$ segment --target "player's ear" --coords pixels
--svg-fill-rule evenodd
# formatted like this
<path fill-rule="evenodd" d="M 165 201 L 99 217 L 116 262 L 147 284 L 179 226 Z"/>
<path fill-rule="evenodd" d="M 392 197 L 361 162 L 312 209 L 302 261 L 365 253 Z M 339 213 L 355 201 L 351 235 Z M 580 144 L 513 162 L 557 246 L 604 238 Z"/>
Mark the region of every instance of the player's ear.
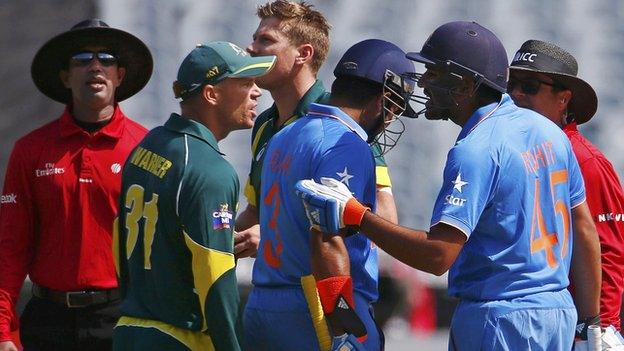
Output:
<path fill-rule="evenodd" d="M 304 44 L 300 45 L 297 49 L 298 53 L 297 57 L 295 59 L 295 63 L 299 65 L 302 65 L 311 62 L 313 58 L 314 54 L 314 49 L 312 45 L 308 43 L 309 44 Z"/>
<path fill-rule="evenodd" d="M 217 105 L 219 98 L 220 95 L 216 86 L 214 85 L 206 84 L 202 89 L 201 95 L 206 102 L 211 105 Z"/>

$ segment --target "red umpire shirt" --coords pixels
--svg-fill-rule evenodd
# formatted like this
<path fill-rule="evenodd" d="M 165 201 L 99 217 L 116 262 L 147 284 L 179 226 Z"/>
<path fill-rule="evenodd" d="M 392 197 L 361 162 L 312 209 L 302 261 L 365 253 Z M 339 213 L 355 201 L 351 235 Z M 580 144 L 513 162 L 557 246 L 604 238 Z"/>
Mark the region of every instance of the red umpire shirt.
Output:
<path fill-rule="evenodd" d="M 570 123 L 563 128 L 570 141 L 579 164 L 586 188 L 586 199 L 598 232 L 601 248 L 602 284 L 600 300 L 600 310 L 601 324 L 604 326 L 613 325 L 620 331 L 620 309 L 624 287 L 624 193 L 619 179 L 612 165 L 600 151 L 578 132 L 576 123 Z"/>
<path fill-rule="evenodd" d="M 28 134 L 17 141 L 11 155 L 7 170 L 0 206 L 0 340 L 10 340 L 10 329 L 17 327 L 17 317 L 14 310 L 21 286 L 27 274 L 34 283 L 51 289 L 63 291 L 78 291 L 88 289 L 111 289 L 117 286 L 116 276 L 111 249 L 112 223 L 117 210 L 121 181 L 121 170 L 128 155 L 147 132 L 145 128 L 126 117 L 116 104 L 111 121 L 99 131 L 90 134 L 77 125 L 67 108 L 60 118 Z"/>

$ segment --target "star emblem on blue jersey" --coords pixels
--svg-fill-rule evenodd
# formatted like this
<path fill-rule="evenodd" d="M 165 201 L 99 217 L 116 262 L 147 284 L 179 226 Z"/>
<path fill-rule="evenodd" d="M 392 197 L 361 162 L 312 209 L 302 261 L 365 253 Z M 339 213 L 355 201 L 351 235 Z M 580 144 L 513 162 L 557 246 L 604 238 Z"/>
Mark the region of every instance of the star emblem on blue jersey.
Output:
<path fill-rule="evenodd" d="M 455 180 L 451 182 L 454 184 L 454 189 L 456 189 L 461 193 L 462 191 L 462 187 L 468 184 L 468 182 L 463 181 L 461 178 L 461 173 L 458 173 L 458 174 Z"/>
<path fill-rule="evenodd" d="M 341 182 L 348 186 L 349 186 L 349 180 L 355 176 L 348 174 L 348 171 L 346 165 L 343 171 L 344 172 L 336 172 L 337 175 L 341 178 L 340 181 Z"/>

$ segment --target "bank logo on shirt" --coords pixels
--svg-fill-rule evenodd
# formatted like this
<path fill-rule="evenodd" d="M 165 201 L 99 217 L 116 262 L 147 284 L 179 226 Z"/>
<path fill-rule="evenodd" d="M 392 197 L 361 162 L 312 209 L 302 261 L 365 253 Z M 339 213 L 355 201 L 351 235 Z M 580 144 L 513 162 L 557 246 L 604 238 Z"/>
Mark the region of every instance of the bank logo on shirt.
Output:
<path fill-rule="evenodd" d="M 220 208 L 213 212 L 213 229 L 215 230 L 230 229 L 232 224 L 233 214 L 228 209 L 229 207 L 227 203 L 225 204 L 220 204 Z"/>
<path fill-rule="evenodd" d="M 343 183 L 348 186 L 349 186 L 349 180 L 355 176 L 349 174 L 346 165 L 344 169 L 342 172 L 336 172 L 336 173 L 340 178 L 340 180 L 339 181 Z"/>

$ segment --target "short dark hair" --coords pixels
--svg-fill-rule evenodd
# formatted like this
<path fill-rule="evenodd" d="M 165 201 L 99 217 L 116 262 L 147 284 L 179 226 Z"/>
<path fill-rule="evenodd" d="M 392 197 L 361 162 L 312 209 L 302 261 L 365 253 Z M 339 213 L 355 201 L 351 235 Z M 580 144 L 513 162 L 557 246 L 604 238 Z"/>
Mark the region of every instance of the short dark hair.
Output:
<path fill-rule="evenodd" d="M 331 93 L 331 97 L 339 99 L 349 104 L 349 107 L 362 107 L 368 102 L 376 96 L 382 93 L 382 85 L 378 83 L 369 80 L 356 77 L 346 76 L 340 76 L 332 82 Z"/>

